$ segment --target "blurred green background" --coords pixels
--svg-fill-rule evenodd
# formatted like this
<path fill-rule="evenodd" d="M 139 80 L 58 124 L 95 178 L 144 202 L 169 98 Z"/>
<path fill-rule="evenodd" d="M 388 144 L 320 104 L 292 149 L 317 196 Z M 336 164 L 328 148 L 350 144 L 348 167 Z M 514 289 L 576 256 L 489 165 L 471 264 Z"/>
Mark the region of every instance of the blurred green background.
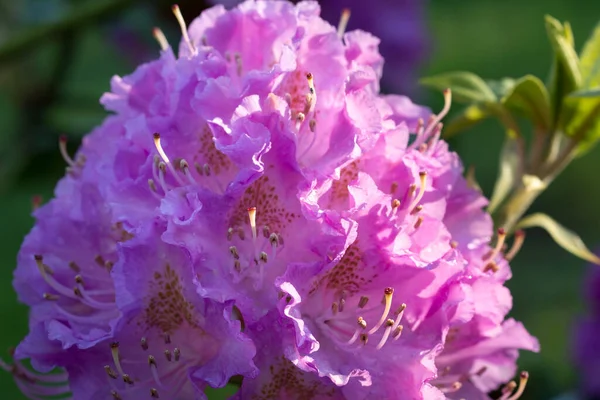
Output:
<path fill-rule="evenodd" d="M 111 75 L 131 73 L 136 59 L 156 56 L 158 49 L 151 36 L 151 27 L 161 25 L 173 44 L 179 35 L 167 1 L 31 0 L 16 2 L 0 0 L 0 247 L 2 267 L 0 271 L 0 350 L 16 345 L 27 331 L 27 309 L 17 302 L 11 284 L 16 255 L 23 237 L 31 227 L 31 197 L 37 194 L 50 199 L 54 184 L 65 171 L 57 146 L 58 135 L 68 134 L 71 152 L 75 150 L 77 141 L 105 116 L 97 98 L 108 89 Z M 585 0 L 434 0 L 429 2 L 427 13 L 433 44 L 430 60 L 420 71 L 421 76 L 454 70 L 470 70 L 485 78 L 519 77 L 531 73 L 545 79 L 551 58 L 543 22 L 545 13 L 571 22 L 579 48 L 600 18 L 600 2 Z M 533 335 L 539 338 L 542 348 L 541 354 L 521 354 L 520 368 L 529 370 L 531 377 L 525 399 L 546 399 L 577 387 L 577 372 L 572 365 L 570 343 L 571 324 L 585 311 L 581 287 L 587 265 L 557 247 L 542 230 L 529 231 L 524 249 L 512 263 L 514 278 L 508 283 L 514 298 L 513 316 L 523 321 Z M 600 243 L 599 219 L 600 187 L 596 171 L 600 170 L 600 147 L 575 161 L 534 205 L 532 210 L 546 212 L 568 227 L 578 232 L 591 248 Z M 485 192 L 489 195 L 496 175 L 498 154 L 504 132 L 494 121 L 482 124 L 450 141 L 451 145 L 463 157 L 465 165 L 475 165 L 477 178 Z M 3 399 L 22 399 L 9 374 L 0 372 L 0 386 Z M 191 19 L 203 6 L 202 1 L 179 2 L 185 16 Z M 442 106 L 440 94 L 422 91 L 420 100 L 436 109 Z M 35 36 L 34 46 L 25 47 L 19 40 L 23 34 Z M 45 24 L 62 21 L 59 30 L 50 35 L 44 28 Z"/>

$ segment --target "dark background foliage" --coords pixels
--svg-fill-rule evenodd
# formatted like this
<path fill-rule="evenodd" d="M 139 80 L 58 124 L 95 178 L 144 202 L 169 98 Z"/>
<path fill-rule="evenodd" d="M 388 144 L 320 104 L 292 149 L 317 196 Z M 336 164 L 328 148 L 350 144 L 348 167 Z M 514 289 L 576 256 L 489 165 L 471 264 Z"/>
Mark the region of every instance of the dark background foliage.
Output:
<path fill-rule="evenodd" d="M 158 45 L 152 40 L 151 27 L 162 26 L 173 45 L 178 39 L 178 31 L 170 12 L 170 2 L 162 0 L 146 2 L 131 0 L 0 0 L 0 261 L 0 350 L 7 361 L 9 347 L 15 346 L 27 331 L 27 308 L 17 303 L 11 284 L 16 255 L 23 237 L 31 227 L 31 197 L 38 194 L 49 200 L 56 181 L 64 174 L 64 165 L 57 146 L 59 134 L 67 134 L 72 153 L 83 135 L 100 122 L 105 115 L 98 103 L 99 96 L 107 90 L 111 75 L 130 73 L 140 60 L 147 60 L 158 55 Z M 600 3 L 586 0 L 432 0 L 427 6 L 427 22 L 431 30 L 432 46 L 431 58 L 419 71 L 420 76 L 455 70 L 470 70 L 486 78 L 518 77 L 531 73 L 545 79 L 551 58 L 543 23 L 544 13 L 571 22 L 579 48 L 600 17 Z M 526 399 L 545 399 L 577 387 L 577 372 L 572 363 L 570 334 L 573 322 L 585 312 L 580 287 L 589 266 L 557 247 L 543 231 L 533 230 L 528 235 L 524 249 L 512 263 L 514 277 L 508 284 L 514 296 L 513 317 L 521 319 L 542 344 L 541 354 L 522 354 L 520 368 L 529 370 L 531 377 Z M 571 165 L 533 206 L 534 210 L 546 212 L 568 227 L 578 232 L 591 247 L 600 242 L 598 227 L 600 194 L 596 172 L 600 166 L 600 152 L 598 148 Z M 497 122 L 489 121 L 451 140 L 451 145 L 463 157 L 465 165 L 475 165 L 477 178 L 485 192 L 489 195 L 494 182 L 503 132 Z M 21 399 L 9 373 L 0 373 L 0 389 L 4 399 Z M 197 15 L 204 6 L 202 1 L 189 0 L 178 2 L 188 20 Z M 441 95 L 421 89 L 416 98 L 435 109 L 441 108 Z"/>

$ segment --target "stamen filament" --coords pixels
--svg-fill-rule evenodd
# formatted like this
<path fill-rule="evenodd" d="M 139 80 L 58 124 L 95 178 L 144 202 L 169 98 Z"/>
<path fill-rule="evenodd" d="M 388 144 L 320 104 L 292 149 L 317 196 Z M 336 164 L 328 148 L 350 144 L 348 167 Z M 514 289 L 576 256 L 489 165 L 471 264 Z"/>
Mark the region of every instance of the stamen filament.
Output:
<path fill-rule="evenodd" d="M 349 19 L 351 15 L 351 13 L 350 9 L 346 8 L 342 10 L 342 11 L 339 23 L 338 22 L 337 33 L 340 40 L 343 36 L 346 30 Z"/>
<path fill-rule="evenodd" d="M 523 230 L 519 230 L 515 232 L 513 244 L 511 248 L 505 256 L 506 261 L 510 261 L 514 258 L 521 248 L 524 242 L 525 238 L 525 233 Z"/>
<path fill-rule="evenodd" d="M 417 195 L 413 200 L 410 205 L 409 210 L 414 210 L 416 208 L 423 197 L 424 193 L 425 193 L 426 185 L 427 172 L 422 170 L 419 174 L 420 182 L 420 186 L 419 191 Z"/>
<path fill-rule="evenodd" d="M 76 164 L 73 159 L 72 159 L 68 153 L 66 143 L 67 145 L 67 137 L 63 135 L 61 135 L 59 139 L 59 147 L 61 155 L 65 161 L 71 168 L 75 168 Z"/>
<path fill-rule="evenodd" d="M 253 241 L 256 241 L 257 236 L 256 221 L 256 207 L 252 207 L 247 209 L 249 219 L 252 232 Z"/>
<path fill-rule="evenodd" d="M 121 376 L 126 375 L 123 370 L 120 363 L 119 356 L 119 342 L 112 342 L 110 346 L 111 350 L 111 352 L 114 364 L 117 369 L 117 370 Z"/>
<path fill-rule="evenodd" d="M 181 29 L 182 36 L 184 40 L 188 46 L 192 54 L 195 53 L 195 49 L 189 37 L 186 24 L 179 7 L 178 5 L 173 5 L 172 7 L 172 11 L 175 16 L 178 23 Z"/>
<path fill-rule="evenodd" d="M 155 39 L 156 39 L 160 46 L 162 51 L 168 50 L 169 46 L 169 45 L 167 40 L 164 34 L 160 28 L 156 27 L 154 28 L 153 29 L 153 35 Z"/>
<path fill-rule="evenodd" d="M 383 324 L 385 322 L 390 310 L 392 301 L 393 293 L 393 289 L 389 287 L 384 290 L 384 303 L 385 305 L 384 310 L 380 319 L 368 333 L 370 335 L 376 332 Z"/>
<path fill-rule="evenodd" d="M 499 254 L 505 241 L 506 236 L 506 232 L 503 228 L 499 228 L 497 232 L 498 236 L 497 242 L 495 247 L 494 248 L 487 257 L 484 258 L 484 261 L 493 261 L 495 257 Z"/>

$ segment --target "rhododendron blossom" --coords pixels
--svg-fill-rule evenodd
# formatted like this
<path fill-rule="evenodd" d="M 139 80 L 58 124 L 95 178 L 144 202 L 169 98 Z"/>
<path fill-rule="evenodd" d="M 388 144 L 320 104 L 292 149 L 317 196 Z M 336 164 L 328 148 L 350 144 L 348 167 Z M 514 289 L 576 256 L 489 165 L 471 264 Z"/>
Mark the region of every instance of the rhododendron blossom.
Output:
<path fill-rule="evenodd" d="M 517 321 L 504 319 L 511 306 L 511 295 L 503 285 L 511 273 L 503 251 L 504 233 L 494 236 L 490 217 L 482 210 L 487 201 L 465 181 L 460 160 L 440 137 L 441 121 L 450 106 L 450 91 L 445 92 L 446 105 L 438 116 L 400 96 L 378 93 L 383 60 L 377 50 L 378 40 L 364 31 L 344 32 L 321 19 L 317 2 L 247 1 L 229 11 L 219 5 L 205 11 L 187 27 L 176 5 L 173 10 L 184 34 L 176 56 L 159 29 L 153 33 L 162 47 L 161 56 L 125 77 L 115 77 L 101 102 L 112 114 L 85 138 L 73 160 L 63 139 L 60 147 L 69 169 L 55 191 L 55 198 L 35 212 L 36 224 L 21 248 L 14 284 L 21 300 L 31 307 L 30 333 L 14 352 L 13 374 L 25 394 L 35 398 L 71 392 L 76 399 L 204 398 L 205 387 L 224 387 L 232 377 L 243 377 L 237 398 L 442 399 L 483 398 L 515 376 L 517 349 L 537 350 L 537 343 Z M 504 385 L 502 399 L 518 399 L 525 383 L 513 394 L 516 384 Z M 20 360 L 28 358 L 37 372 L 27 370 Z M 62 373 L 43 375 L 56 367 Z"/>

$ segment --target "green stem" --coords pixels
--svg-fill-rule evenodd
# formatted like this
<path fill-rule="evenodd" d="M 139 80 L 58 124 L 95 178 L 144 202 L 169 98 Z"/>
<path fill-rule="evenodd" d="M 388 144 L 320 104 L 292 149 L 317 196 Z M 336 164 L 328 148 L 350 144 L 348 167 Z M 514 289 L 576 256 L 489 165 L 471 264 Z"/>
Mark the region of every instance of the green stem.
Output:
<path fill-rule="evenodd" d="M 0 47 L 0 63 L 5 62 L 28 52 L 35 48 L 46 41 L 55 39 L 70 31 L 74 31 L 78 28 L 87 26 L 125 9 L 137 0 L 106 0 L 104 1 L 92 0 L 72 12 L 62 20 L 52 23 L 43 25 L 29 29 L 19 34 Z"/>

